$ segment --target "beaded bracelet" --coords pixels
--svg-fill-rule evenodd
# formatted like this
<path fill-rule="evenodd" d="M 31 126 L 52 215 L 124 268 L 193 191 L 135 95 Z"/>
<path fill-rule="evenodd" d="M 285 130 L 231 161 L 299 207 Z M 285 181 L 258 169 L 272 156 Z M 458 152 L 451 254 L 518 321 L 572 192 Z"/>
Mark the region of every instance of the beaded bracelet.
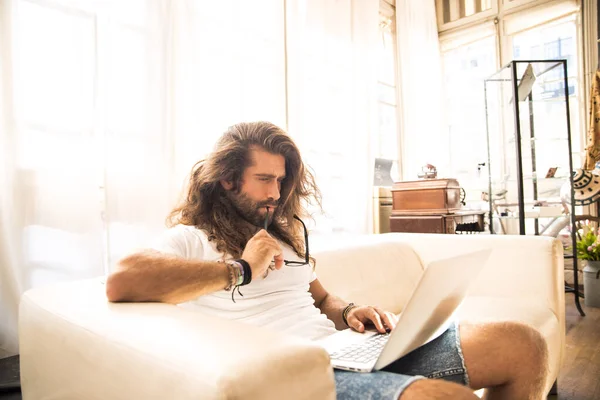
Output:
<path fill-rule="evenodd" d="M 358 307 L 353 303 L 349 303 L 344 309 L 342 313 L 343 322 L 348 326 L 349 326 L 347 319 L 347 317 L 349 313 L 352 309 Z"/>
<path fill-rule="evenodd" d="M 237 282 L 243 281 L 243 275 L 242 277 L 243 269 L 239 267 L 239 263 L 231 262 L 226 262 L 225 264 L 227 267 L 229 274 L 229 284 L 223 290 L 230 291 L 234 287 L 241 284 Z"/>

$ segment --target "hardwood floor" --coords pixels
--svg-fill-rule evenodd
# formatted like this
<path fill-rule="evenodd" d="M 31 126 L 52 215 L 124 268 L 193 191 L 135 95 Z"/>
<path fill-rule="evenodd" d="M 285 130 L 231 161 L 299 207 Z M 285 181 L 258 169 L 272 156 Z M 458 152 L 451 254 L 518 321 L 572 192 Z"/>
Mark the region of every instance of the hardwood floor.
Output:
<path fill-rule="evenodd" d="M 565 294 L 566 316 L 566 327 L 567 331 L 566 340 L 565 358 L 558 379 L 558 397 L 549 397 L 561 400 L 600 400 L 600 308 L 583 307 L 583 298 L 581 302 L 586 316 L 581 318 L 575 306 L 573 294 Z"/>

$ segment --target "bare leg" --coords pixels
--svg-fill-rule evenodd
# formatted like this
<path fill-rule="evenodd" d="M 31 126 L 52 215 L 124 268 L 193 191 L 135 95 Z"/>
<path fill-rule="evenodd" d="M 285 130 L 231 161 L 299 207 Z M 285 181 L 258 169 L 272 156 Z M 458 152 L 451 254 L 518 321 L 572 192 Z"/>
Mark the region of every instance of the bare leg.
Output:
<path fill-rule="evenodd" d="M 506 400 L 510 399 L 537 400 L 542 399 L 547 372 L 547 348 L 544 339 L 535 329 L 523 324 L 511 322 L 501 322 L 476 325 L 461 325 L 460 330 L 462 350 L 470 380 L 470 386 L 474 389 L 487 388 L 486 399 L 491 400 Z"/>
<path fill-rule="evenodd" d="M 410 384 L 403 392 L 399 399 L 402 400 L 444 400 L 448 399 L 457 400 L 478 400 L 478 398 L 470 388 L 451 382 L 435 379 L 423 379 Z"/>

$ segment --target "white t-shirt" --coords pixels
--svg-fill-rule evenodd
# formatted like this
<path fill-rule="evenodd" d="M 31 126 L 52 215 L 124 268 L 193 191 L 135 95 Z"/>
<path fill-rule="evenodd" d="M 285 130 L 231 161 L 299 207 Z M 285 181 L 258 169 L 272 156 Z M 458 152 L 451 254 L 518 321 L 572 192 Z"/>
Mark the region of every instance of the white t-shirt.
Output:
<path fill-rule="evenodd" d="M 233 302 L 231 292 L 223 290 L 199 297 L 194 300 L 180 304 L 181 307 L 224 318 L 236 320 L 313 340 L 320 339 L 336 332 L 334 325 L 314 304 L 314 300 L 309 290 L 309 283 L 317 278 L 310 265 L 292 267 L 284 265 L 280 270 L 271 270 L 266 278 L 254 277 L 251 283 L 240 287 L 243 297 L 236 292 L 235 297 L 236 303 Z M 157 250 L 187 259 L 214 261 L 232 259 L 217 250 L 214 242 L 210 242 L 205 232 L 192 226 L 179 225 L 166 231 L 160 241 L 152 247 Z M 287 245 L 280 242 L 285 260 L 300 260 L 295 252 Z"/>

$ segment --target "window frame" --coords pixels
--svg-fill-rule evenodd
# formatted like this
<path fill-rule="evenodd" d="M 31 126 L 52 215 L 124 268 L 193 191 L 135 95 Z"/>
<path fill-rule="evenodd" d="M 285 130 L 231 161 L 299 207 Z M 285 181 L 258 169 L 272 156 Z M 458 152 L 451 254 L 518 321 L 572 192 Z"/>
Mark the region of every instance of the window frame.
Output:
<path fill-rule="evenodd" d="M 444 23 L 443 18 L 443 4 L 444 0 L 435 0 L 436 15 L 438 28 L 438 32 L 442 32 L 465 26 L 471 25 L 475 23 L 487 20 L 492 19 L 498 14 L 499 7 L 498 6 L 498 0 L 493 0 L 492 7 L 488 10 L 482 11 L 450 22 Z M 462 2 L 466 0 L 458 0 Z"/>
<path fill-rule="evenodd" d="M 395 26 L 396 22 L 396 15 L 395 0 L 380 0 L 379 5 L 379 15 L 380 21 L 387 17 L 391 22 L 391 31 L 393 52 L 394 54 L 393 58 L 394 82 L 392 83 L 383 81 L 378 78 L 377 87 L 385 86 L 394 90 L 395 94 L 394 104 L 378 99 L 377 103 L 378 119 L 381 107 L 393 107 L 395 111 L 396 126 L 396 130 L 395 134 L 396 142 L 395 156 L 392 160 L 396 165 L 395 173 L 398 177 L 402 177 L 402 163 L 400 162 L 402 151 L 402 140 L 400 126 L 401 111 L 399 106 L 401 101 L 400 94 L 398 89 L 399 75 L 398 45 L 397 34 Z M 373 160 L 382 157 L 380 150 L 384 135 L 379 131 L 372 141 L 373 148 L 372 153 Z"/>

